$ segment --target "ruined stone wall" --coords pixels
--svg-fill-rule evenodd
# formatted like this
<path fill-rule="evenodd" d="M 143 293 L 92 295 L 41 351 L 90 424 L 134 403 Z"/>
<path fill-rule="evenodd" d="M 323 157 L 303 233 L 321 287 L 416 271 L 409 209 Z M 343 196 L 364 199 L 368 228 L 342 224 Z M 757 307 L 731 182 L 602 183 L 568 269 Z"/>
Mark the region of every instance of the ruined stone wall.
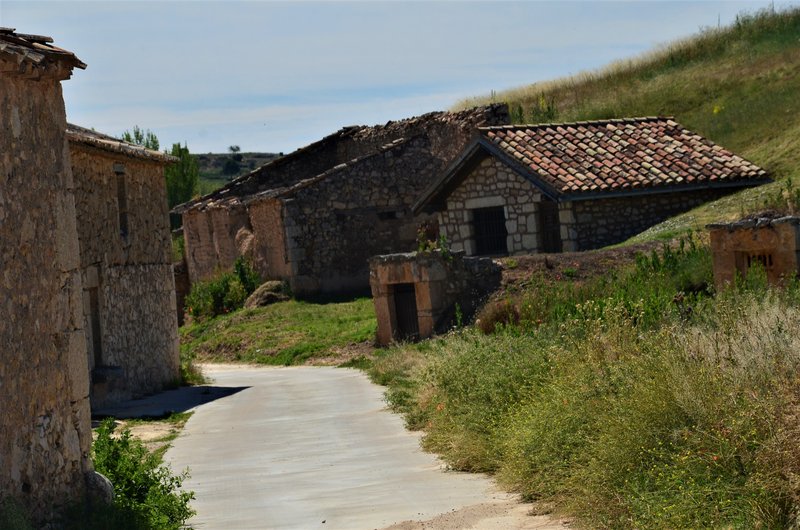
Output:
<path fill-rule="evenodd" d="M 478 308 L 492 292 L 499 288 L 502 276 L 500 267 L 489 258 L 464 257 L 462 252 L 456 252 L 446 256 L 438 251 L 422 253 L 417 252 L 370 257 L 370 283 L 377 319 L 376 339 L 378 344 L 386 345 L 397 339 L 404 339 L 398 332 L 394 286 L 398 284 L 414 284 L 418 339 L 428 338 L 435 333 L 448 331 L 455 324 L 457 306 L 465 323 L 470 321 Z"/>
<path fill-rule="evenodd" d="M 286 280 L 290 279 L 292 272 L 286 251 L 286 237 L 283 220 L 283 203 L 277 199 L 265 199 L 251 204 L 248 209 L 249 217 L 255 239 L 253 247 L 253 265 L 262 278 L 274 280 Z"/>
<path fill-rule="evenodd" d="M 175 291 L 171 257 L 171 244 L 163 163 L 129 156 L 71 142 L 72 164 L 76 189 L 78 230 L 83 278 L 83 303 L 89 364 L 93 371 L 92 407 L 101 407 L 163 389 L 179 379 L 179 358 Z M 125 215 L 124 222 L 120 217 L 121 210 Z"/>
<path fill-rule="evenodd" d="M 48 77 L 37 80 L 17 76 L 19 65 L 0 61 L 0 230 L 0 302 L 3 306 L 0 322 L 0 343 L 3 347 L 0 368 L 0 496 L 9 496 L 20 501 L 38 522 L 49 519 L 58 506 L 81 499 L 85 492 L 84 473 L 91 470 L 89 455 L 91 441 L 88 373 L 81 307 L 81 283 L 73 185 L 66 142 L 66 122 L 60 82 Z"/>
<path fill-rule="evenodd" d="M 708 189 L 701 190 L 626 197 L 568 202 L 560 205 L 561 234 L 565 250 L 589 250 L 621 242 L 673 216 L 691 209 L 703 203 L 717 199 L 736 190 L 728 189 Z"/>
<path fill-rule="evenodd" d="M 420 223 L 431 218 L 427 215 L 413 216 L 410 212 L 411 202 L 442 168 L 443 162 L 431 155 L 427 137 L 417 137 L 333 171 L 319 182 L 296 191 L 285 200 L 284 223 L 287 236 L 287 252 L 292 272 L 292 289 L 299 295 L 320 292 L 367 290 L 368 286 L 368 258 L 374 255 L 415 249 L 416 243 L 416 230 Z"/>
<path fill-rule="evenodd" d="M 510 255 L 536 252 L 539 247 L 538 204 L 542 199 L 541 193 L 528 181 L 490 155 L 482 161 L 447 198 L 447 209 L 439 212 L 439 221 L 440 233 L 445 236 L 454 251 L 464 250 L 468 256 L 476 254 L 473 225 L 473 209 L 502 206 L 505 210 L 507 237 L 507 247 Z"/>
<path fill-rule="evenodd" d="M 226 206 L 212 205 L 206 208 L 189 210 L 183 214 L 184 243 L 188 270 L 191 281 L 195 282 L 212 278 L 220 271 L 230 270 L 238 256 L 248 253 L 247 236 L 252 231 L 247 210 L 242 204 L 238 203 Z M 238 244 L 245 243 L 244 247 Z"/>
<path fill-rule="evenodd" d="M 243 204 L 244 198 L 253 194 L 293 186 L 303 180 L 316 177 L 335 167 L 376 153 L 383 147 L 401 139 L 424 135 L 428 141 L 425 157 L 434 161 L 437 168 L 442 168 L 459 154 L 475 134 L 476 127 L 509 123 L 507 107 L 503 105 L 493 105 L 454 113 L 438 112 L 372 127 L 350 127 L 270 163 L 208 197 L 183 214 L 183 222 L 189 272 L 192 282 L 212 277 L 217 271 L 229 269 L 238 255 L 247 251 L 234 241 L 241 229 L 251 233 L 260 252 L 268 252 L 272 257 L 256 253 L 252 256 L 265 277 L 283 278 L 290 269 L 278 265 L 281 259 L 273 253 L 280 247 L 279 235 L 271 229 L 268 235 L 258 233 L 265 227 L 274 226 L 274 215 L 261 219 L 264 212 L 260 210 L 247 216 Z M 331 201 L 322 196 L 317 208 L 328 208 Z"/>

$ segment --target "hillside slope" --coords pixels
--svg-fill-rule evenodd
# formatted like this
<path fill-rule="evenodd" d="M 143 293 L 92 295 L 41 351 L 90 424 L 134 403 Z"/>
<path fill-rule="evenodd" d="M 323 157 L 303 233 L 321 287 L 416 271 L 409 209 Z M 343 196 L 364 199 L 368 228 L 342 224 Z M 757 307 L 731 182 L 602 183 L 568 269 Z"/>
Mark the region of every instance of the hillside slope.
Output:
<path fill-rule="evenodd" d="M 800 8 L 775 13 L 767 12 L 741 16 L 731 27 L 706 30 L 694 37 L 639 57 L 614 63 L 600 70 L 465 100 L 455 106 L 460 108 L 500 101 L 507 102 L 516 123 L 541 123 L 656 115 L 672 115 L 685 126 L 740 154 L 770 171 L 777 182 L 759 189 L 749 190 L 699 208 L 652 229 L 638 239 L 668 237 L 683 229 L 699 227 L 713 220 L 732 219 L 764 207 L 766 200 L 778 194 L 785 178 L 800 179 Z"/>

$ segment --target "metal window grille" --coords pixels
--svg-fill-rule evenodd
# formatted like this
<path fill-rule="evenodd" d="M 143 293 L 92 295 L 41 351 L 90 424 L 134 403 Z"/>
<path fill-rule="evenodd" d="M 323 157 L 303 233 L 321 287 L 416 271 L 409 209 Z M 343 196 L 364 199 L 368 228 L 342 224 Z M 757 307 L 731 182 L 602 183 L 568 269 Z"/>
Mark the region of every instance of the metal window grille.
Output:
<path fill-rule="evenodd" d="M 473 210 L 473 220 L 474 236 L 477 255 L 506 255 L 508 252 L 506 239 L 507 237 L 504 208 L 500 207 L 482 208 Z"/>

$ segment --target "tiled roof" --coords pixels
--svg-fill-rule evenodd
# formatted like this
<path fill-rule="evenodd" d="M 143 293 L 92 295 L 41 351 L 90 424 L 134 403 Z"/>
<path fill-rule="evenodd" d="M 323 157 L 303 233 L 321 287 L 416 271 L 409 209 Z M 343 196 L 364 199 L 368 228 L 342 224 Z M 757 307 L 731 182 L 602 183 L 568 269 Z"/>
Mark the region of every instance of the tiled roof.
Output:
<path fill-rule="evenodd" d="M 164 163 L 171 163 L 177 161 L 176 157 L 156 151 L 150 150 L 138 145 L 132 144 L 116 138 L 82 127 L 68 123 L 67 126 L 67 137 L 71 144 L 77 143 L 103 150 L 143 159 L 153 160 Z"/>
<path fill-rule="evenodd" d="M 53 40 L 51 37 L 16 33 L 13 28 L 0 28 L 0 55 L 10 56 L 20 65 L 24 64 L 44 69 L 52 65 L 65 67 L 69 69 L 76 68 L 85 69 L 86 65 L 71 52 L 52 45 Z"/>
<path fill-rule="evenodd" d="M 479 129 L 483 140 L 497 147 L 501 152 L 547 186 L 557 195 L 599 194 L 682 186 L 724 184 L 738 181 L 766 179 L 767 173 L 759 167 L 681 126 L 671 118 L 659 117 L 539 125 L 487 127 Z"/>

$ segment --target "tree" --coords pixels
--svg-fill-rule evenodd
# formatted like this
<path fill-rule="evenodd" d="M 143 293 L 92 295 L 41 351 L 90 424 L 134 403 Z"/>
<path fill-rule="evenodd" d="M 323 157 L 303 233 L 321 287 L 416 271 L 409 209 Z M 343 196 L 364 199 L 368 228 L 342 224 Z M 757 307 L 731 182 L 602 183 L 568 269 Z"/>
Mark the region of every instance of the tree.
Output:
<path fill-rule="evenodd" d="M 199 171 L 197 162 L 194 156 L 190 154 L 187 146 L 174 143 L 169 154 L 178 158 L 177 162 L 168 166 L 165 171 L 167 188 L 168 202 L 170 208 L 188 201 L 197 193 L 199 178 Z"/>
<path fill-rule="evenodd" d="M 124 131 L 122 134 L 122 140 L 155 151 L 159 150 L 160 145 L 158 139 L 154 133 L 148 129 L 149 130 L 144 130 L 135 125 L 132 131 Z"/>

